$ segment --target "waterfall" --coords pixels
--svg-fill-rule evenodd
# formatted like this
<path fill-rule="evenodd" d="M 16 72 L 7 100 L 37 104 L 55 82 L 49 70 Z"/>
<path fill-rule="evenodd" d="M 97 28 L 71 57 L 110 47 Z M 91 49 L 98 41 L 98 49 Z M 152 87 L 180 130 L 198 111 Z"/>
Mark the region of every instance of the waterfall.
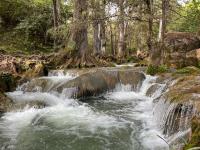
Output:
<path fill-rule="evenodd" d="M 98 97 L 87 98 L 88 102 L 82 102 L 75 99 L 71 98 L 76 90 L 75 88 L 64 88 L 60 93 L 54 89 L 59 86 L 76 78 L 79 75 L 75 73 L 69 73 L 65 71 L 51 71 L 48 77 L 43 77 L 33 80 L 18 87 L 16 91 L 6 94 L 17 104 L 23 104 L 21 108 L 7 113 L 0 119 L 0 149 L 17 150 L 24 150 L 32 148 L 39 150 L 44 148 L 49 145 L 53 148 L 63 149 L 67 148 L 76 150 L 81 148 L 89 150 L 97 149 L 105 149 L 112 150 L 117 149 L 136 150 L 140 149 L 145 150 L 168 150 L 172 148 L 179 149 L 186 139 L 190 129 L 191 116 L 195 113 L 193 103 L 189 101 L 181 104 L 177 103 L 171 103 L 163 97 L 163 93 L 166 92 L 169 86 L 175 83 L 173 80 L 170 85 L 166 82 L 160 83 L 157 82 L 157 77 L 146 75 L 142 85 L 136 88 L 129 84 L 125 85 L 119 82 L 114 89 L 109 90 Z M 116 75 L 116 70 L 108 72 Z M 49 142 L 48 140 L 50 137 L 56 139 Z M 42 107 L 35 107 L 35 105 L 42 105 Z M 153 92 L 149 94 L 149 90 L 152 90 Z M 30 145 L 31 147 L 26 147 Z"/>
<path fill-rule="evenodd" d="M 157 124 L 157 125 L 162 131 L 167 143 L 169 144 L 171 148 L 176 149 L 180 149 L 185 145 L 191 131 L 191 120 L 194 114 L 195 114 L 195 110 L 192 101 L 189 101 L 181 103 L 171 102 L 160 95 L 160 96 L 156 101 L 154 109 L 154 116 L 156 120 Z M 177 81 L 172 81 L 171 85 L 167 86 L 171 86 Z"/>

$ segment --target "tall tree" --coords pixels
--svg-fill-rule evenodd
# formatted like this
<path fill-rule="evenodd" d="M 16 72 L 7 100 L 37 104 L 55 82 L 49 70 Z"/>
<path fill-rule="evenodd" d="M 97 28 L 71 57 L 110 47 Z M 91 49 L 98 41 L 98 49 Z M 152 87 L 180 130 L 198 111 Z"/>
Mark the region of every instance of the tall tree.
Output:
<path fill-rule="evenodd" d="M 124 55 L 124 50 L 125 34 L 125 23 L 124 19 L 125 15 L 124 8 L 124 4 L 125 0 L 118 0 L 119 14 L 119 32 L 118 47 L 118 57 L 123 57 Z"/>
<path fill-rule="evenodd" d="M 61 15 L 60 10 L 61 4 L 61 0 L 53 0 L 53 16 L 54 24 L 54 28 L 56 28 L 60 25 L 61 21 Z"/>
<path fill-rule="evenodd" d="M 106 49 L 106 28 L 105 21 L 106 13 L 105 15 L 106 0 L 102 0 L 101 3 L 101 52 L 104 56 L 105 55 Z"/>
<path fill-rule="evenodd" d="M 94 42 L 93 44 L 94 46 L 94 54 L 98 55 L 101 54 L 101 23 L 100 25 L 101 21 L 100 19 L 101 19 L 100 1 L 98 0 L 93 0 L 92 3 L 93 1 L 92 5 L 93 9 L 93 26 L 94 34 L 93 32 L 94 40 L 93 38 Z"/>
<path fill-rule="evenodd" d="M 167 20 L 167 16 L 169 11 L 169 1 L 171 0 L 162 0 L 162 17 L 160 23 L 160 39 L 158 39 L 162 42 L 164 42 L 165 35 L 166 31 Z"/>
<path fill-rule="evenodd" d="M 152 44 L 153 34 L 153 0 L 145 0 L 146 6 L 147 6 L 147 10 L 148 14 L 147 12 L 148 18 L 148 33 L 147 44 L 149 51 L 149 52 L 153 52 L 152 51 L 153 42 Z"/>
<path fill-rule="evenodd" d="M 54 35 L 57 31 L 58 27 L 61 23 L 61 15 L 60 10 L 61 4 L 61 0 L 53 0 L 53 14 L 54 28 L 54 33 L 55 31 Z M 54 50 L 56 50 L 56 46 L 60 43 L 58 38 L 54 38 Z"/>
<path fill-rule="evenodd" d="M 86 0 L 74 0 L 74 5 L 73 28 L 73 34 L 72 38 L 74 42 L 75 45 L 74 46 L 75 51 L 77 52 L 79 57 L 85 57 L 86 52 L 88 49 L 88 35 L 87 31 L 88 25 L 87 26 L 88 16 L 88 9 L 87 11 L 88 5 L 88 1 Z"/>
<path fill-rule="evenodd" d="M 92 1 L 93 7 L 93 21 L 94 37 L 94 53 L 100 55 L 98 54 L 104 55 L 106 50 L 106 41 L 105 24 L 105 9 L 106 1 L 104 0 L 94 0 Z"/>

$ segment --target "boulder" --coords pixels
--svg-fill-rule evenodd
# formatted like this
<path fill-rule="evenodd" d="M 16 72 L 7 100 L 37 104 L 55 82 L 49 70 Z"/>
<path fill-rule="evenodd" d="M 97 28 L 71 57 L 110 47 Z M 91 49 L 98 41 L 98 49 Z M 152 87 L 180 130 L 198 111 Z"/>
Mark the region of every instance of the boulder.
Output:
<path fill-rule="evenodd" d="M 137 72 L 133 71 L 95 71 L 97 72 L 85 74 L 60 86 L 57 90 L 60 92 L 67 88 L 75 88 L 75 96 L 79 98 L 79 97 L 83 97 L 92 96 L 98 95 L 104 92 L 115 88 L 115 86 L 119 83 L 124 84 L 128 84 L 132 85 L 133 89 L 137 89 L 136 88 L 141 86 L 142 82 L 145 78 L 144 74 L 142 73 Z"/>
<path fill-rule="evenodd" d="M 10 73 L 8 73 L 0 72 L 0 90 L 6 92 L 8 92 L 14 90 L 16 87 L 16 77 L 15 77 Z"/>
<path fill-rule="evenodd" d="M 168 64 L 167 65 L 172 67 L 179 68 L 191 65 L 196 66 L 198 65 L 198 59 L 196 53 L 198 51 L 199 54 L 199 50 L 197 50 L 195 50 L 200 48 L 200 39 L 196 34 L 181 32 L 171 32 L 173 33 L 168 33 L 167 32 L 166 37 L 164 40 L 164 44 L 162 48 L 163 53 L 162 54 L 161 56 L 164 64 Z M 192 51 L 194 52 L 191 52 Z"/>
<path fill-rule="evenodd" d="M 82 74 L 78 77 L 69 81 L 65 79 L 62 80 L 58 82 L 53 82 L 48 78 L 37 78 L 32 80 L 28 83 L 23 86 L 22 85 L 23 90 L 27 92 L 31 92 L 37 90 L 44 92 L 52 91 L 56 91 L 60 93 L 67 94 L 71 93 L 70 95 L 76 98 L 99 95 L 100 94 L 106 91 L 114 89 L 118 83 L 131 85 L 134 90 L 136 90 L 141 86 L 144 79 L 145 79 L 145 75 L 142 73 L 135 70 L 127 70 L 129 69 L 123 70 L 106 70 L 101 69 L 94 71 L 83 74 Z"/>
<path fill-rule="evenodd" d="M 104 92 L 110 89 L 113 89 L 118 82 L 118 79 L 116 75 L 109 73 L 107 73 L 102 71 L 98 71 L 93 73 L 88 73 L 80 76 L 58 87 L 57 91 L 62 92 L 64 88 L 65 89 L 70 88 L 74 88 L 76 89 L 74 95 L 75 96 L 79 98 L 80 97 L 94 96 Z"/>
<path fill-rule="evenodd" d="M 160 88 L 160 85 L 156 83 L 154 84 L 147 90 L 146 95 L 147 96 L 151 96 L 149 97 L 153 96 L 153 95 L 156 91 L 157 90 Z"/>
<path fill-rule="evenodd" d="M 119 79 L 120 83 L 124 84 L 125 85 L 130 84 L 134 90 L 138 90 L 141 86 L 144 79 L 145 79 L 145 75 L 143 73 L 139 72 L 135 72 L 130 70 L 131 71 L 119 71 L 118 74 Z"/>
<path fill-rule="evenodd" d="M 13 104 L 12 100 L 7 97 L 7 96 L 3 94 L 4 93 L 0 91 L 0 115 L 5 112 L 9 111 L 13 105 Z"/>

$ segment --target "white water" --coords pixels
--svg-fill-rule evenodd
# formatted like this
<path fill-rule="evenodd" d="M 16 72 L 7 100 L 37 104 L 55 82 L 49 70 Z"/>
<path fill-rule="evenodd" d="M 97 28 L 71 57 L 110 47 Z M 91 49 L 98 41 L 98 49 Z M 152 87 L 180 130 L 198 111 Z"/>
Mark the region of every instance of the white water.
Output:
<path fill-rule="evenodd" d="M 17 103 L 24 102 L 37 101 L 45 103 L 48 107 L 40 109 L 37 109 L 28 105 L 23 109 L 17 111 L 6 113 L 0 120 L 0 149 L 5 150 L 9 149 L 24 150 L 29 149 L 33 150 L 44 149 L 44 144 L 46 149 L 71 149 L 75 150 L 82 149 L 92 150 L 95 149 L 99 150 L 104 149 L 157 150 L 168 150 L 169 146 L 165 141 L 159 126 L 158 123 L 161 119 L 157 116 L 154 115 L 155 105 L 153 101 L 160 96 L 165 85 L 161 85 L 159 89 L 150 97 L 146 97 L 146 93 L 149 88 L 155 81 L 156 77 L 146 76 L 146 79 L 138 92 L 132 91 L 131 85 L 117 85 L 113 91 L 107 93 L 103 96 L 105 100 L 99 98 L 93 103 L 82 103 L 74 99 L 70 99 L 68 94 L 53 92 L 41 92 L 41 89 L 39 88 L 33 92 L 29 92 L 19 91 L 24 88 L 19 87 L 17 91 L 7 94 Z M 54 72 L 50 76 L 45 78 L 52 81 L 51 85 L 66 82 L 75 78 L 75 75 Z M 160 109 L 169 109 L 164 107 L 169 107 L 163 103 L 163 107 Z M 48 141 L 49 137 L 57 139 L 56 140 Z M 160 114 L 165 111 L 159 110 Z M 165 114 L 161 114 L 160 116 L 165 116 Z"/>

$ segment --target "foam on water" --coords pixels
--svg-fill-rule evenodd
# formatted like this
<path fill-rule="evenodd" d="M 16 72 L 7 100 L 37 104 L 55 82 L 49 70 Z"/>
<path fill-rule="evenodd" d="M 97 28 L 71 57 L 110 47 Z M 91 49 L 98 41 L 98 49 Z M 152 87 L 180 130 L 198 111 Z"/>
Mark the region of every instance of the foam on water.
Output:
<path fill-rule="evenodd" d="M 102 102 L 106 105 L 116 105 L 117 109 L 109 110 L 98 110 L 96 107 L 89 104 L 80 102 L 74 99 L 70 99 L 70 89 L 65 89 L 61 94 L 53 91 L 49 92 L 41 92 L 41 90 L 37 90 L 34 92 L 25 92 L 19 87 L 17 91 L 6 94 L 17 103 L 24 102 L 33 102 L 35 101 L 42 102 L 49 107 L 40 109 L 25 107 L 24 109 L 13 112 L 6 113 L 0 120 L 0 135 L 3 139 L 1 144 L 1 149 L 15 149 L 15 145 L 20 134 L 26 127 L 30 126 L 32 127 L 44 125 L 46 127 L 50 127 L 57 132 L 61 132 L 67 134 L 75 134 L 81 138 L 94 136 L 100 140 L 105 141 L 107 146 L 111 145 L 109 137 L 111 137 L 114 133 L 126 130 L 127 127 L 132 129 L 127 129 L 130 133 L 130 137 L 132 148 L 129 149 L 135 149 L 135 144 L 138 139 L 142 147 L 147 150 L 168 150 L 169 148 L 159 127 L 156 118 L 162 120 L 163 114 L 155 117 L 154 112 L 155 107 L 154 100 L 160 96 L 165 86 L 161 84 L 154 94 L 150 97 L 146 96 L 147 91 L 151 85 L 155 84 L 156 77 L 146 75 L 146 77 L 139 91 L 134 91 L 130 85 L 126 85 L 118 84 L 114 90 L 106 93 L 104 97 L 106 100 Z M 42 77 L 49 80 L 50 80 L 55 84 L 65 82 L 74 79 L 77 75 L 66 74 L 63 70 L 58 72 L 53 72 L 47 77 Z M 162 105 L 164 106 L 158 109 L 164 109 L 168 107 L 161 101 Z M 82 134 L 82 131 L 89 132 L 89 134 Z M 124 145 L 128 145 L 128 143 L 124 143 L 120 140 Z M 106 149 L 113 149 L 111 148 L 103 148 Z"/>
<path fill-rule="evenodd" d="M 160 87 L 152 97 L 147 97 L 146 94 L 147 91 L 151 86 L 154 81 L 155 83 L 156 77 L 146 75 L 146 78 L 142 85 L 142 86 L 138 92 L 131 90 L 131 86 L 129 85 L 117 85 L 116 89 L 112 92 L 107 94 L 106 97 L 115 103 L 120 103 L 118 102 L 124 103 L 129 102 L 132 106 L 133 104 L 133 108 L 127 115 L 132 117 L 132 119 L 138 120 L 142 122 L 142 127 L 140 135 L 140 139 L 142 142 L 143 146 L 147 148 L 147 149 L 158 150 L 162 149 L 165 150 L 169 149 L 169 147 L 165 141 L 161 138 L 159 137 L 165 137 L 157 126 L 153 112 L 154 104 L 153 99 L 161 95 L 164 85 Z"/>

